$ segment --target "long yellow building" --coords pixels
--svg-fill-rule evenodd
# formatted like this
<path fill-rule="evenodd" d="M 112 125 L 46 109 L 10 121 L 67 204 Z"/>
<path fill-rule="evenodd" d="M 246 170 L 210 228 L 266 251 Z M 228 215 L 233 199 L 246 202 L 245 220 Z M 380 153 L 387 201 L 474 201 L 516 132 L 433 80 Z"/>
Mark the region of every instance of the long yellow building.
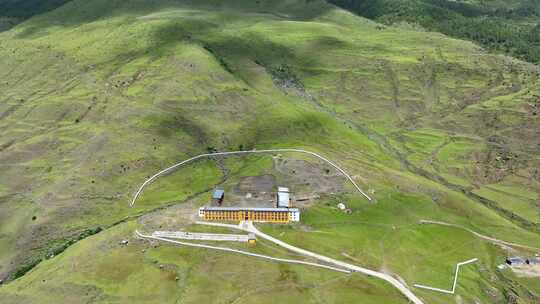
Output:
<path fill-rule="evenodd" d="M 209 221 L 245 221 L 264 222 L 287 223 L 293 221 L 299 221 L 300 217 L 300 211 L 296 208 L 252 208 L 230 207 L 201 207 L 199 210 L 199 217 Z"/>

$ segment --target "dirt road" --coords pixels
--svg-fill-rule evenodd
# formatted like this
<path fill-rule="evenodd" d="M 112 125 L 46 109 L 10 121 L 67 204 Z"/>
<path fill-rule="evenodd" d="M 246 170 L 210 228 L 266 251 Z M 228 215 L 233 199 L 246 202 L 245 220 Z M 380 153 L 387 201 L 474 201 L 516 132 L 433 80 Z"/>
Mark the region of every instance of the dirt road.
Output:
<path fill-rule="evenodd" d="M 252 222 L 242 222 L 238 225 L 234 225 L 209 222 L 196 222 L 199 224 L 214 226 L 224 227 L 242 230 L 253 233 L 259 237 L 265 239 L 291 251 L 301 254 L 307 257 L 314 258 L 320 261 L 334 265 L 354 272 L 358 272 L 381 279 L 391 284 L 396 288 L 414 304 L 424 304 L 424 302 L 419 298 L 406 286 L 398 280 L 390 275 L 365 268 L 347 263 L 303 249 L 291 245 L 279 240 L 260 231 L 253 226 Z"/>
<path fill-rule="evenodd" d="M 536 251 L 540 251 L 540 249 L 535 247 L 505 241 L 491 237 L 483 235 L 472 230 L 466 227 L 460 225 L 448 223 L 440 221 L 428 220 L 420 220 L 420 224 L 433 224 L 451 227 L 458 228 L 469 232 L 479 238 L 486 240 L 495 244 L 500 245 L 512 247 L 516 247 L 524 249 Z"/>

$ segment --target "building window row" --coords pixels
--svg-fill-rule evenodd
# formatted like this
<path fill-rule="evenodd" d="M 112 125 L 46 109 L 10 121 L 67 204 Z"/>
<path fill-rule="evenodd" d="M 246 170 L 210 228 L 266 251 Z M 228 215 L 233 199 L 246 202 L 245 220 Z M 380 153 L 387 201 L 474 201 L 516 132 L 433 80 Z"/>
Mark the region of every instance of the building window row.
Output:
<path fill-rule="evenodd" d="M 264 221 L 285 222 L 289 221 L 290 217 L 289 212 L 276 212 L 268 211 L 270 212 L 254 211 L 204 211 L 204 218 L 211 220 L 237 220 L 235 221 L 246 219 L 258 221 Z"/>

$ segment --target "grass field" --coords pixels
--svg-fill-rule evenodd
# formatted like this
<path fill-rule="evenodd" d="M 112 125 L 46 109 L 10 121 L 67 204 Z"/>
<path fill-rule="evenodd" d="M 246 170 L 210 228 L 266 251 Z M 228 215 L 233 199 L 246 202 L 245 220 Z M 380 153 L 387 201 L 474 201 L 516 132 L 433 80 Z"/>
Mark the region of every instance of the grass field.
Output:
<path fill-rule="evenodd" d="M 465 269 L 455 297 L 414 290 L 429 303 L 504 303 L 514 294 L 524 303 L 536 303 L 538 279 L 520 280 L 495 269 L 507 253 L 456 228 L 417 225 L 421 218 L 460 224 L 487 235 L 539 247 L 540 128 L 535 109 L 540 91 L 539 68 L 511 58 L 490 54 L 473 44 L 432 33 L 383 26 L 318 0 L 228 1 L 73 1 L 49 13 L 38 15 L 0 35 L 0 278 L 18 279 L 0 287 L 0 296 L 9 303 L 53 301 L 78 302 L 175 302 L 254 303 L 260 301 L 351 303 L 361 297 L 367 303 L 398 303 L 406 301 L 388 285 L 359 275 L 348 276 L 296 266 L 287 266 L 211 252 L 165 246 L 147 248 L 141 243 L 119 248 L 119 239 L 131 237 L 139 217 L 161 207 L 176 212 L 187 200 L 202 204 L 215 184 L 232 185 L 243 177 L 273 172 L 271 156 L 198 161 L 152 183 L 132 210 L 127 206 L 133 194 L 146 177 L 176 162 L 215 149 L 221 151 L 257 148 L 303 148 L 329 157 L 350 172 L 365 190 L 372 189 L 376 204 L 370 204 L 350 192 L 326 195 L 303 214 L 301 226 L 265 226 L 261 229 L 299 246 L 345 260 L 344 253 L 356 259 L 349 262 L 395 273 L 408 282 L 449 288 L 455 263 L 477 256 L 481 263 Z M 333 207 L 342 199 L 354 210 L 352 215 L 341 214 Z M 103 231 L 79 241 L 100 227 Z M 305 156 L 288 156 L 314 162 Z M 168 265 L 161 270 L 154 261 Z"/>

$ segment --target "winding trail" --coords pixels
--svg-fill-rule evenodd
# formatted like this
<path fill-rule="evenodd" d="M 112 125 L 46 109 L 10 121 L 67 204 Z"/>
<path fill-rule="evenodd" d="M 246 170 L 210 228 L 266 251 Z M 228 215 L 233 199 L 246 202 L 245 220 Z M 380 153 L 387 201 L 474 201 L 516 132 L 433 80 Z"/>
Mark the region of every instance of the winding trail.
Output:
<path fill-rule="evenodd" d="M 198 224 L 213 226 L 224 227 L 241 230 L 253 233 L 259 237 L 265 239 L 289 250 L 308 257 L 314 258 L 320 261 L 334 265 L 354 272 L 358 272 L 381 279 L 391 284 L 397 289 L 414 304 L 424 304 L 424 302 L 419 298 L 406 286 L 398 280 L 390 275 L 365 268 L 347 263 L 328 257 L 303 249 L 293 246 L 275 238 L 260 231 L 253 226 L 252 222 L 242 222 L 238 225 L 199 221 Z"/>
<path fill-rule="evenodd" d="M 133 207 L 137 199 L 145 187 L 159 177 L 183 165 L 202 158 L 218 156 L 238 155 L 247 154 L 278 153 L 281 152 L 294 152 L 307 154 L 320 159 L 332 166 L 347 178 L 361 195 L 370 201 L 373 199 L 365 193 L 356 183 L 349 174 L 348 174 L 336 164 L 324 157 L 314 152 L 300 149 L 266 149 L 264 150 L 233 151 L 227 152 L 221 152 L 201 154 L 175 164 L 158 172 L 146 180 L 139 188 L 128 206 Z"/>
<path fill-rule="evenodd" d="M 299 264 L 317 267 L 340 272 L 345 273 L 351 273 L 350 270 L 340 268 L 321 264 L 298 260 L 278 258 L 244 251 L 225 247 L 214 246 L 202 244 L 183 242 L 167 239 L 167 238 L 150 235 L 141 234 L 137 229 L 135 232 L 137 236 L 141 238 L 148 239 L 156 240 L 185 246 L 203 248 L 235 253 L 265 259 L 277 262 L 282 262 L 295 264 Z"/>
<path fill-rule="evenodd" d="M 536 251 L 540 251 L 540 248 L 533 247 L 531 246 L 514 243 L 505 241 L 491 237 L 478 233 L 466 227 L 459 225 L 440 221 L 430 220 L 420 220 L 420 224 L 432 224 L 445 226 L 452 227 L 464 230 L 476 236 L 477 237 L 499 245 L 507 246 L 512 247 L 516 247 L 524 249 Z"/>

